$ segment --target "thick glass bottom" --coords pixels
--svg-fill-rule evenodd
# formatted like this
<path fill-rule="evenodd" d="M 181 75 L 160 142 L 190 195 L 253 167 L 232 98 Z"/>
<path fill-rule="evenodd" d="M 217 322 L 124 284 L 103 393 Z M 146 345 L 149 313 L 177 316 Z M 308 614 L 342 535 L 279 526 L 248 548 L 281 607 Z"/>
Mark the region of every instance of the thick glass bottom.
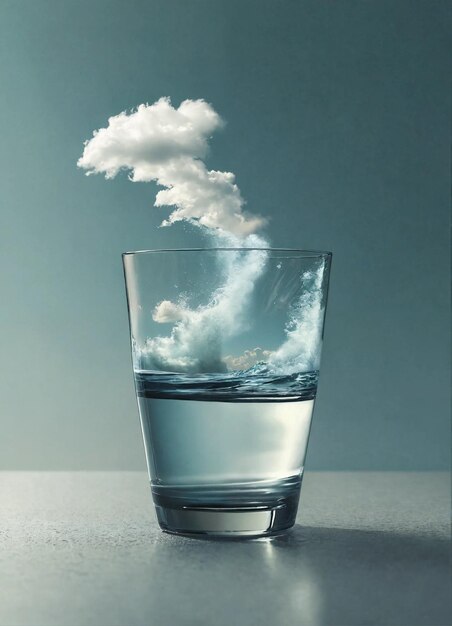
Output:
<path fill-rule="evenodd" d="M 256 490 L 252 494 L 251 490 L 223 493 L 216 491 L 216 498 L 210 493 L 205 491 L 191 498 L 187 492 L 183 498 L 183 489 L 171 490 L 163 495 L 158 488 L 153 487 L 153 495 L 158 521 L 164 531 L 179 534 L 227 538 L 258 537 L 280 534 L 294 525 L 297 512 L 301 482 L 299 477 L 295 484 L 286 485 L 285 493 L 276 493 L 271 488 Z"/>
<path fill-rule="evenodd" d="M 296 518 L 286 509 L 259 510 L 197 509 L 173 509 L 156 506 L 157 517 L 160 527 L 167 532 L 184 535 L 194 535 L 225 538 L 249 538 L 267 536 L 279 534 L 293 526 Z"/>

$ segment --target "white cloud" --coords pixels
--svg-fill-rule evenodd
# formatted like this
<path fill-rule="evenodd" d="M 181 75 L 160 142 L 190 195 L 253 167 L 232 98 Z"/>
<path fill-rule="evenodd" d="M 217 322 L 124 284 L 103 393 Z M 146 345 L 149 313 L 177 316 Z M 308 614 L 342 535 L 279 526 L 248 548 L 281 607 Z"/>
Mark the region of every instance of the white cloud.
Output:
<path fill-rule="evenodd" d="M 168 300 L 164 300 L 159 303 L 155 308 L 152 315 L 154 321 L 161 323 L 175 322 L 183 319 L 185 315 L 185 310 L 183 306 L 174 303 Z"/>
<path fill-rule="evenodd" d="M 83 155 L 78 162 L 78 166 L 87 170 L 87 174 L 102 173 L 108 178 L 113 178 L 122 170 L 128 170 L 133 183 L 154 181 L 166 188 L 157 194 L 154 206 L 172 206 L 176 207 L 162 225 L 166 225 L 183 220 L 243 237 L 254 232 L 265 224 L 265 220 L 259 216 L 252 216 L 243 210 L 244 202 L 233 173 L 207 169 L 202 160 L 208 152 L 208 141 L 213 132 L 222 127 L 223 121 L 210 104 L 202 100 L 184 100 L 177 109 L 173 107 L 169 98 L 161 98 L 152 105 L 142 104 L 132 113 L 123 112 L 108 119 L 107 127 L 94 132 L 92 138 L 85 143 Z"/>
<path fill-rule="evenodd" d="M 167 225 L 183 220 L 205 228 L 218 246 L 253 248 L 267 248 L 269 243 L 255 232 L 266 223 L 262 217 L 248 214 L 233 173 L 207 169 L 202 159 L 207 155 L 209 137 L 224 124 L 211 105 L 202 100 L 184 100 L 177 109 L 173 107 L 169 98 L 162 98 L 151 105 L 143 104 L 130 113 L 124 112 L 109 119 L 107 127 L 94 132 L 93 137 L 85 143 L 83 154 L 77 164 L 89 174 L 100 173 L 111 179 L 122 170 L 128 171 L 131 181 L 154 181 L 163 188 L 156 194 L 155 207 L 170 206 L 174 209 L 162 225 Z M 157 323 L 172 323 L 171 330 L 167 337 L 153 336 L 134 348 L 135 362 L 140 369 L 193 372 L 218 372 L 230 369 L 247 369 L 260 361 L 266 361 L 272 372 L 285 374 L 317 368 L 320 351 L 323 314 L 322 289 L 323 266 L 303 275 L 303 295 L 290 311 L 290 319 L 286 327 L 286 339 L 274 353 L 260 348 L 247 349 L 241 356 L 223 356 L 224 341 L 243 332 L 251 325 L 249 310 L 255 284 L 265 271 L 268 255 L 264 249 L 245 252 L 232 251 L 222 258 L 223 284 L 213 292 L 208 304 L 191 309 L 182 299 L 177 304 L 164 299 L 155 307 L 152 316 Z"/>
<path fill-rule="evenodd" d="M 241 356 L 227 356 L 223 359 L 230 370 L 246 370 L 261 362 L 267 362 L 273 351 L 263 349 L 259 347 L 250 350 L 246 350 Z"/>

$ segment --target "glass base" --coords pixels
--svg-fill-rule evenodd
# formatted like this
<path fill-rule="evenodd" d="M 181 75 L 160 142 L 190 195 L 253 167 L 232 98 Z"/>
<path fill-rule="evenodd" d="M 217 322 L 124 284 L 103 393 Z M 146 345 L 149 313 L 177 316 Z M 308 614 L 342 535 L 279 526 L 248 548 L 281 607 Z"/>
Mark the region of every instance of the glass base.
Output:
<path fill-rule="evenodd" d="M 295 520 L 297 507 L 281 504 L 272 509 L 252 508 L 247 509 L 241 508 L 203 508 L 199 507 L 193 508 L 172 508 L 156 505 L 157 518 L 160 526 L 164 531 L 183 535 L 194 535 L 224 538 L 248 538 L 277 535 L 293 526 Z"/>
<path fill-rule="evenodd" d="M 173 486 L 152 485 L 152 494 L 159 524 L 164 531 L 186 535 L 200 535 L 226 538 L 259 537 L 279 534 L 294 525 L 297 512 L 301 486 L 301 474 L 276 481 L 255 481 L 247 483 Z"/>

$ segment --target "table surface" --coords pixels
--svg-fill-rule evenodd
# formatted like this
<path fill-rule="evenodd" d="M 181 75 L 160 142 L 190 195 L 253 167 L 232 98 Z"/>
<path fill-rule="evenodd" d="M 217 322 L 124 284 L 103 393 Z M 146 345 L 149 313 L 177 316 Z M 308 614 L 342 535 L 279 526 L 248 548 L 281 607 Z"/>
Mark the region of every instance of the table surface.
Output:
<path fill-rule="evenodd" d="M 139 472 L 1 472 L 0 483 L 0 626 L 82 626 L 195 625 L 222 626 L 228 624 L 246 625 L 388 626 L 445 626 L 451 623 L 449 582 L 450 482 L 447 473 L 340 473 L 314 472 L 305 475 L 297 524 L 287 535 L 274 539 L 237 542 L 194 539 L 162 534 L 155 521 L 146 474 Z"/>

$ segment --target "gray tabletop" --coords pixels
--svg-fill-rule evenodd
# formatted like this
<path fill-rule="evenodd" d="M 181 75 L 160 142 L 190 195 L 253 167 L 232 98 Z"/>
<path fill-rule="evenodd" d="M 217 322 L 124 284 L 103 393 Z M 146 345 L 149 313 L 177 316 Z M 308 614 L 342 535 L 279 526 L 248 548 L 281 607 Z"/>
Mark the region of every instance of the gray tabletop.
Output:
<path fill-rule="evenodd" d="M 308 473 L 305 477 L 297 526 L 285 536 L 269 541 L 234 542 L 192 539 L 162 534 L 155 522 L 146 475 L 140 472 L 0 473 L 0 626 L 64 626 L 213 625 L 286 625 L 350 626 L 355 625 L 440 626 L 450 624 L 449 553 L 450 482 L 447 473 Z"/>

